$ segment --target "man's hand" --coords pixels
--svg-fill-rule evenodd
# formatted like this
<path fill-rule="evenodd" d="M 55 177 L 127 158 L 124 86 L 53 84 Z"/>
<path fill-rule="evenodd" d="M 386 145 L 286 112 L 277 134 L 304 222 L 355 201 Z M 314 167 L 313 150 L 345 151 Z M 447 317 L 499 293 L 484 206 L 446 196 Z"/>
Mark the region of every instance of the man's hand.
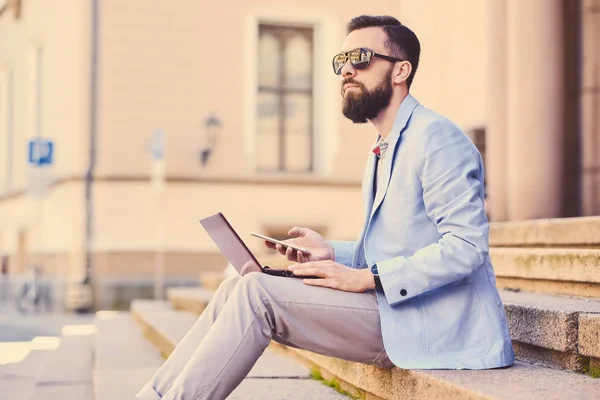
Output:
<path fill-rule="evenodd" d="M 288 260 L 301 263 L 309 261 L 335 260 L 335 253 L 333 247 L 318 233 L 306 228 L 294 227 L 287 233 L 291 238 L 283 241 L 303 248 L 310 251 L 309 255 L 297 251 L 291 248 L 265 241 L 265 245 L 270 248 L 275 248 L 283 255 L 287 256 Z"/>
<path fill-rule="evenodd" d="M 369 289 L 375 289 L 374 279 L 369 269 L 354 269 L 330 260 L 324 261 L 307 262 L 290 266 L 288 269 L 298 276 L 317 276 L 323 279 L 303 279 L 303 283 L 314 286 L 322 286 L 349 292 L 363 292 Z"/>

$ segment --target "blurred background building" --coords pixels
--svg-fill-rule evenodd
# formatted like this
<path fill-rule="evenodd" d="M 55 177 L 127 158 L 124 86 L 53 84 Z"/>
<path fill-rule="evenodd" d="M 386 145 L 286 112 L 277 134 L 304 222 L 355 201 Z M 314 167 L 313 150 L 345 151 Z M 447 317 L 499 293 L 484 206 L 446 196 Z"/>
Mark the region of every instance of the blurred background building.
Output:
<path fill-rule="evenodd" d="M 96 308 L 119 307 L 131 298 L 151 295 L 157 270 L 168 285 L 196 282 L 199 272 L 223 268 L 226 261 L 198 223 L 200 218 L 222 211 L 253 250 L 264 253 L 262 242 L 248 235 L 251 230 L 282 238 L 293 225 L 308 226 L 333 239 L 353 239 L 361 229 L 362 215 L 359 192 L 365 161 L 376 134 L 369 125 L 353 125 L 340 114 L 339 78 L 331 72 L 330 60 L 343 43 L 346 22 L 358 14 L 393 15 L 415 31 L 422 44 L 421 62 L 411 91 L 420 102 L 457 122 L 480 148 L 486 163 L 488 213 L 492 221 L 591 215 L 600 214 L 600 1 L 587 0 L 375 0 L 368 2 L 329 0 L 314 2 L 248 0 L 223 3 L 213 1 L 1 0 L 0 11 L 0 255 L 7 255 L 10 276 L 20 276 L 37 264 L 55 282 L 53 296 L 58 304 L 64 303 L 63 295 L 86 283 L 93 289 Z M 52 184 L 40 195 L 40 177 L 28 161 L 28 143 L 35 138 L 51 139 L 56 155 L 51 170 Z"/>

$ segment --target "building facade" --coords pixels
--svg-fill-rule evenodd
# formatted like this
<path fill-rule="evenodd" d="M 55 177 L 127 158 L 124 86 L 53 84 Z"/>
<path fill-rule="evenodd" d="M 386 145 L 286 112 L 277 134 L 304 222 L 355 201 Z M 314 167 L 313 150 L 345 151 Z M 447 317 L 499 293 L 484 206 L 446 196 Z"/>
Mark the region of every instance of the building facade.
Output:
<path fill-rule="evenodd" d="M 0 15 L 0 253 L 9 255 L 11 275 L 25 274 L 33 264 L 42 266 L 45 275 L 64 283 L 54 290 L 59 303 L 68 283 L 92 285 L 97 307 L 106 308 L 151 289 L 157 272 L 170 283 L 194 282 L 201 271 L 223 268 L 225 261 L 197 221 L 205 216 L 222 211 L 253 250 L 266 255 L 260 242 L 247 234 L 250 230 L 281 237 L 294 225 L 311 227 L 330 238 L 353 239 L 363 223 L 359 192 L 365 161 L 376 134 L 369 125 L 352 125 L 340 113 L 339 78 L 331 72 L 330 61 L 343 42 L 346 22 L 358 14 L 390 14 L 413 29 L 421 41 L 423 55 L 411 92 L 425 105 L 451 118 L 472 136 L 486 157 L 490 218 L 496 220 L 600 214 L 598 66 L 599 5 L 592 1 L 533 0 L 389 1 L 355 2 L 235 1 L 226 7 L 214 1 L 202 2 L 68 0 L 59 3 L 40 0 L 7 1 Z M 38 136 L 55 142 L 54 182 L 43 198 L 31 197 L 32 170 L 26 158 L 27 143 Z"/>

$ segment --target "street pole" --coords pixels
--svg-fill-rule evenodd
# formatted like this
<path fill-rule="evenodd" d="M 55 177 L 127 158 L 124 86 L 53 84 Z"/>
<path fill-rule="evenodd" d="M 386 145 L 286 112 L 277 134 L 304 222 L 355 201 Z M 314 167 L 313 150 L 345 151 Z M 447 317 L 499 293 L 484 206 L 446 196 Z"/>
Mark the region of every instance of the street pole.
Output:
<path fill-rule="evenodd" d="M 154 193 L 155 205 L 155 226 L 156 230 L 155 239 L 155 265 L 154 296 L 155 299 L 165 299 L 165 242 L 166 208 L 166 168 L 164 156 L 165 135 L 163 130 L 156 130 L 153 135 L 152 153 L 153 157 L 152 185 Z"/>

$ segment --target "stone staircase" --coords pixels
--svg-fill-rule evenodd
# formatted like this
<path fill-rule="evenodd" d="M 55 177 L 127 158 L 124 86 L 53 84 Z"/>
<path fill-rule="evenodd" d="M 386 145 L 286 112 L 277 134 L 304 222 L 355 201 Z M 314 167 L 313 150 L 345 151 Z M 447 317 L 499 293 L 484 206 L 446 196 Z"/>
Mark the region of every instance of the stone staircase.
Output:
<path fill-rule="evenodd" d="M 308 352 L 278 346 L 280 350 L 318 370 L 320 375 L 358 398 L 380 399 L 412 398 L 458 398 L 563 399 L 575 397 L 600 398 L 600 375 L 600 217 L 526 221 L 493 224 L 490 233 L 491 252 L 501 296 L 505 305 L 517 360 L 515 366 L 506 369 L 483 371 L 408 371 L 395 368 L 391 371 L 322 356 Z M 203 278 L 203 289 L 175 288 L 168 291 L 168 297 L 175 308 L 200 314 L 208 302 L 219 281 L 215 273 Z"/>
<path fill-rule="evenodd" d="M 588 218 L 530 221 L 492 225 L 490 238 L 492 257 L 497 276 L 497 281 L 507 314 L 517 361 L 512 368 L 477 371 L 382 369 L 272 344 L 230 399 L 332 399 L 352 397 L 371 400 L 386 399 L 600 399 L 600 374 L 600 217 Z M 212 297 L 214 291 L 225 277 L 222 273 L 203 274 L 199 288 L 174 288 L 167 290 L 168 301 L 135 300 L 129 312 L 98 312 L 96 318 L 96 335 L 64 337 L 55 351 L 33 351 L 20 364 L 0 366 L 0 397 L 20 400 L 55 399 L 108 400 L 131 399 L 151 376 L 190 328 Z M 272 267 L 284 267 L 289 262 L 279 258 L 268 262 Z"/>
<path fill-rule="evenodd" d="M 61 338 L 60 345 L 54 350 L 33 350 L 19 363 L 0 366 L 0 397 L 13 400 L 39 400 L 72 399 L 91 400 L 93 396 L 92 381 L 92 335 L 82 335 L 80 336 L 65 336 Z"/>
<path fill-rule="evenodd" d="M 491 225 L 490 236 L 490 251 L 497 277 L 497 287 L 540 293 L 547 293 L 600 299 L 600 217 L 553 219 L 496 223 Z"/>

